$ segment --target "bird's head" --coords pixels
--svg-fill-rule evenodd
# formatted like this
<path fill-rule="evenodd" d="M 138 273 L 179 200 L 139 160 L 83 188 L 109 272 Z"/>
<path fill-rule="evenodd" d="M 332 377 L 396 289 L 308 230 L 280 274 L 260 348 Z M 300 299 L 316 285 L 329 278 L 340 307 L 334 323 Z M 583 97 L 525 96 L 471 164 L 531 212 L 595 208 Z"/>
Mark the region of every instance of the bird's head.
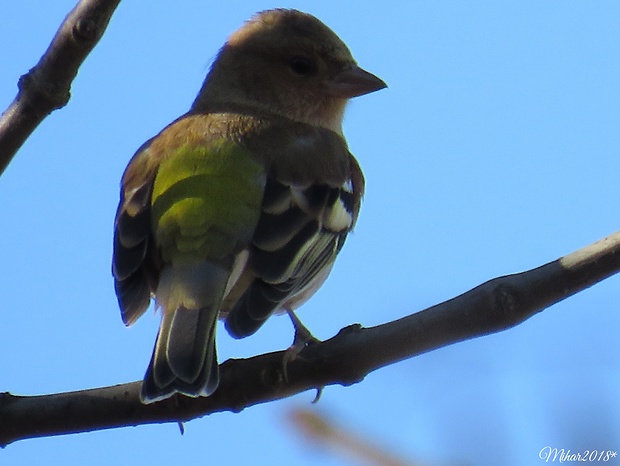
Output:
<path fill-rule="evenodd" d="M 328 128 L 340 133 L 343 114 L 347 101 L 351 98 L 372 92 L 387 87 L 382 80 L 359 67 L 347 47 L 334 32 L 313 16 L 294 10 L 277 9 L 259 13 L 232 34 L 218 55 L 192 108 L 193 111 L 208 111 L 214 108 L 223 108 L 230 104 L 278 114 L 294 120 Z"/>

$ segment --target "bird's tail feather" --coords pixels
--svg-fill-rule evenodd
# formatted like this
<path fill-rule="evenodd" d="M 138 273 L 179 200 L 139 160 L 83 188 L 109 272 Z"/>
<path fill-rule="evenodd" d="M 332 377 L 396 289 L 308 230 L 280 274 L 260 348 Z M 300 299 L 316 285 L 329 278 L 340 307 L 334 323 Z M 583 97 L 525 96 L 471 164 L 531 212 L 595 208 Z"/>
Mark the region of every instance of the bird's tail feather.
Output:
<path fill-rule="evenodd" d="M 218 307 L 211 306 L 200 309 L 189 309 L 181 307 L 172 312 L 164 312 L 154 351 L 142 385 L 141 399 L 146 404 L 166 398 L 176 392 L 194 397 L 210 395 L 217 387 L 219 379 L 215 340 Z"/>

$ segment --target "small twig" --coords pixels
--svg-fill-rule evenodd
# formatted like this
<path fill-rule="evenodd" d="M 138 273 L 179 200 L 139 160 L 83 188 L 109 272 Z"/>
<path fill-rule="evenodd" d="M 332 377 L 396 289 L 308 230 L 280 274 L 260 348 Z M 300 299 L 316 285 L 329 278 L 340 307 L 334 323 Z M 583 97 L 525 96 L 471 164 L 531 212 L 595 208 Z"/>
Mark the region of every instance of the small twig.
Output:
<path fill-rule="evenodd" d="M 295 409 L 289 412 L 288 419 L 291 425 L 308 441 L 319 447 L 332 450 L 349 459 L 372 466 L 422 466 L 422 463 L 409 461 L 396 455 L 392 452 L 378 444 L 374 438 L 365 437 L 349 428 L 338 425 L 330 419 L 314 410 L 304 409 Z"/>
<path fill-rule="evenodd" d="M 64 20 L 47 50 L 35 67 L 19 79 L 17 96 L 0 118 L 0 175 L 3 173 L 17 151 L 42 120 L 53 111 L 66 105 L 69 100 L 71 84 L 77 74 L 79 67 L 102 36 L 114 11 L 121 0 L 81 0 Z"/>

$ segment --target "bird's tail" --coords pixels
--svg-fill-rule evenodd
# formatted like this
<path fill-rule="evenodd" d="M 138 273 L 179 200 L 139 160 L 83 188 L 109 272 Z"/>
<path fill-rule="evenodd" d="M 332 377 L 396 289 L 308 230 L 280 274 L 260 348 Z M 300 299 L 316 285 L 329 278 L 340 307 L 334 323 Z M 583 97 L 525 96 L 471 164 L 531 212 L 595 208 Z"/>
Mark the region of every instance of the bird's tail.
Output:
<path fill-rule="evenodd" d="M 194 397 L 210 395 L 217 387 L 219 380 L 219 374 L 216 351 L 215 337 L 217 318 L 219 307 L 211 306 L 206 308 L 192 309 L 181 307 L 172 312 L 164 312 L 153 354 L 142 385 L 141 398 L 143 403 L 149 403 L 164 399 L 177 392 Z"/>

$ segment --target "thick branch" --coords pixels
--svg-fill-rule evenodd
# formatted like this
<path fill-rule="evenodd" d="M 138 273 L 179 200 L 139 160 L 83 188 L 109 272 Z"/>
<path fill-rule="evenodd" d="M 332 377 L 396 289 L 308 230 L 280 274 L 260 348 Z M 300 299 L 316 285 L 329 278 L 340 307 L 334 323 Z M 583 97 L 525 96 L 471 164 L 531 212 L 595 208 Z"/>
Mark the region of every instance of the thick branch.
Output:
<path fill-rule="evenodd" d="M 16 396 L 6 393 L 0 395 L 0 445 L 6 445 L 16 440 L 140 424 L 184 421 L 220 411 L 238 411 L 253 405 L 283 398 L 310 389 L 333 384 L 349 385 L 361 381 L 368 373 L 386 365 L 456 342 L 507 329 L 522 322 L 541 310 L 578 292 L 620 271 L 620 231 L 606 238 L 560 259 L 529 271 L 493 279 L 455 298 L 399 320 L 370 328 L 353 325 L 342 330 L 329 340 L 306 347 L 287 367 L 288 379 L 284 378 L 282 368 L 283 352 L 270 353 L 248 359 L 228 360 L 221 365 L 221 384 L 211 397 L 194 399 L 179 396 L 151 405 L 142 405 L 139 400 L 140 382 L 82 391 L 33 397 Z"/>
<path fill-rule="evenodd" d="M 54 110 L 65 106 L 69 100 L 71 83 L 77 74 L 79 67 L 102 36 L 112 15 L 120 0 L 81 0 L 65 19 L 45 53 L 36 66 L 19 79 L 17 96 L 0 118 L 0 175 L 4 171 L 17 151 L 42 120 Z"/>

